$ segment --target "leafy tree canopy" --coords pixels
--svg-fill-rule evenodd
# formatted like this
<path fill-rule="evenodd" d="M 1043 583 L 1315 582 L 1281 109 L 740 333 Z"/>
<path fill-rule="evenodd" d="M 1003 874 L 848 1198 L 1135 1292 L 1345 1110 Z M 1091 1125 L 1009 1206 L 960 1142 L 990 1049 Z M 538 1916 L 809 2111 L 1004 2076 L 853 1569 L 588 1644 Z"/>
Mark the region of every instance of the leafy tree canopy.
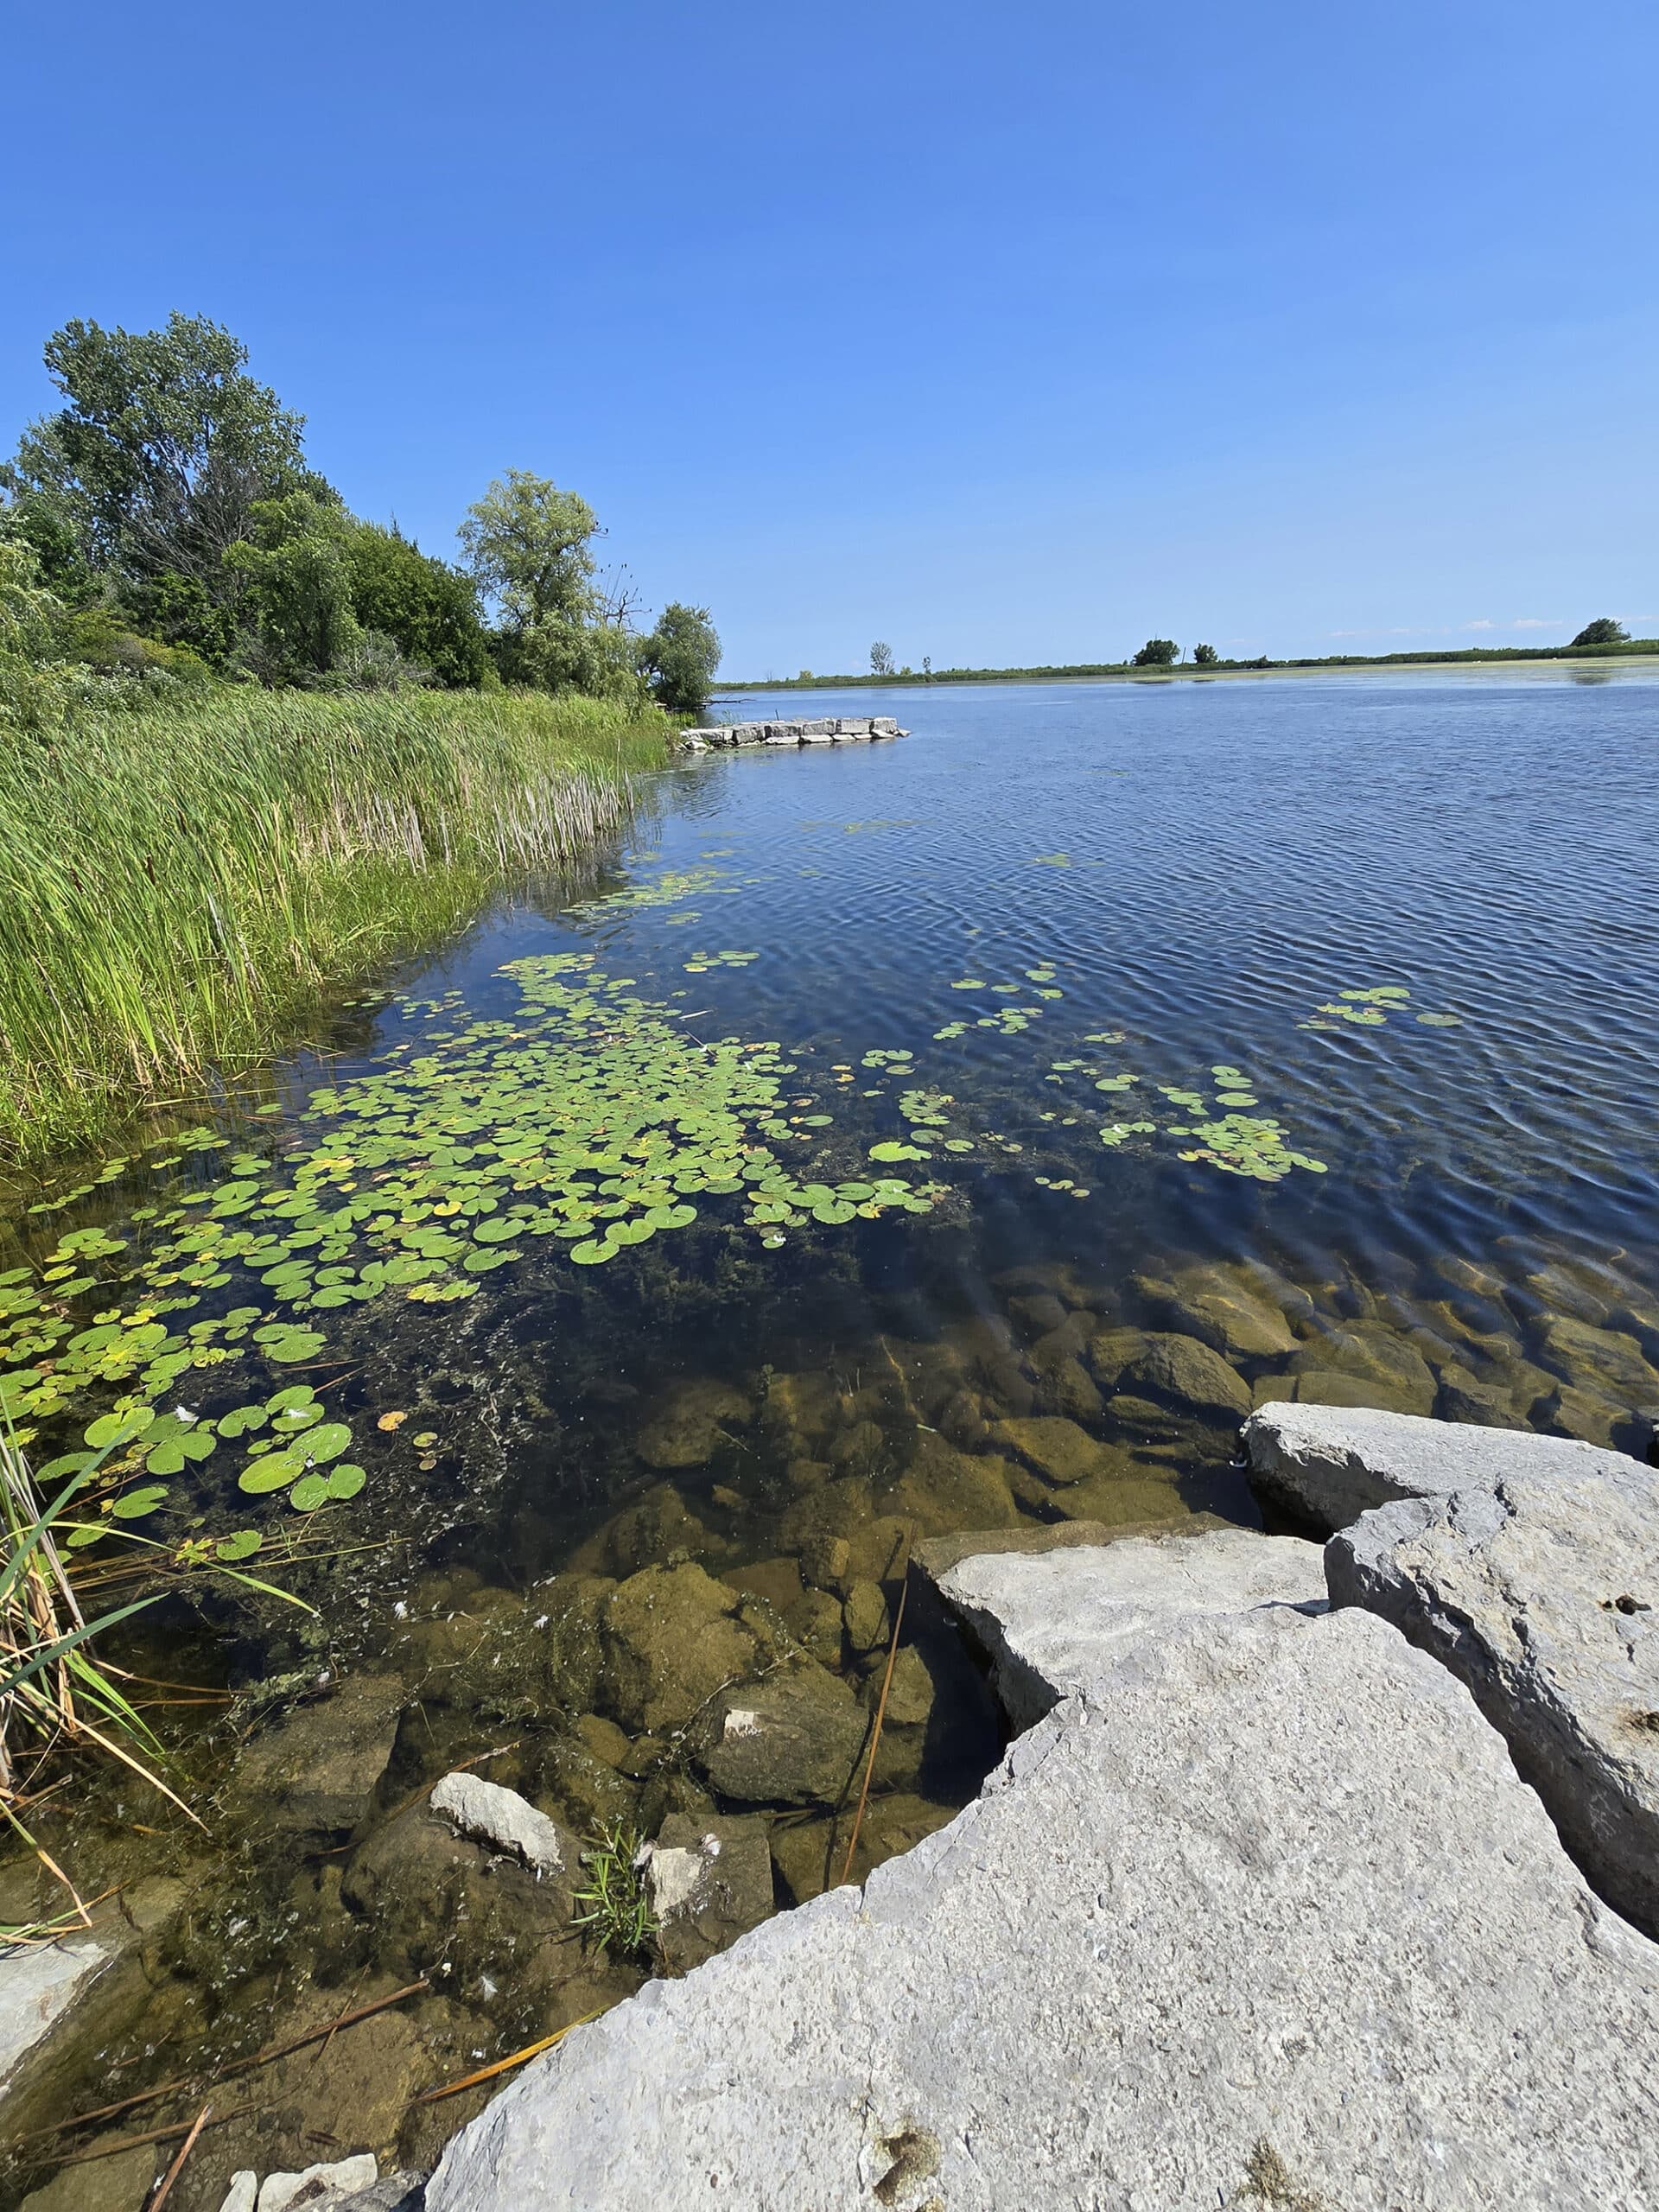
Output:
<path fill-rule="evenodd" d="M 1219 658 L 1216 648 L 1211 645 L 1201 643 L 1194 647 L 1194 659 L 1196 664 L 1202 665 L 1214 665 Z"/>
<path fill-rule="evenodd" d="M 472 581 L 437 558 L 424 554 L 397 533 L 365 522 L 354 524 L 348 550 L 353 611 L 363 629 L 390 638 L 409 661 L 430 670 L 438 683 L 449 687 L 474 686 L 496 681 Z"/>
<path fill-rule="evenodd" d="M 1572 639 L 1569 649 L 1624 643 L 1628 642 L 1629 633 L 1624 626 L 1611 618 L 1604 617 L 1592 620 Z"/>
<path fill-rule="evenodd" d="M 1174 641 L 1166 639 L 1150 639 L 1133 657 L 1133 665 L 1159 667 L 1173 665 L 1178 659 L 1179 649 Z"/>
<path fill-rule="evenodd" d="M 889 644 L 878 640 L 871 645 L 869 657 L 872 673 L 878 676 L 890 675 L 893 672 L 894 665 L 893 651 Z"/>
<path fill-rule="evenodd" d="M 598 532 L 597 517 L 584 499 L 528 471 L 511 469 L 469 508 L 458 532 L 471 573 L 480 587 L 499 604 L 508 625 L 525 631 L 550 621 L 582 622 L 593 613 L 594 561 L 590 543 Z"/>
<path fill-rule="evenodd" d="M 708 610 L 674 601 L 664 607 L 653 631 L 639 642 L 639 666 L 652 680 L 654 697 L 670 713 L 700 715 L 706 706 L 721 657 L 721 645 Z"/>
<path fill-rule="evenodd" d="M 142 583 L 170 575 L 187 580 L 211 601 L 234 594 L 223 556 L 247 531 L 253 505 L 299 490 L 331 499 L 335 495 L 304 464 L 302 440 L 303 418 L 281 408 L 273 391 L 246 373 L 247 351 L 222 325 L 175 312 L 163 330 L 134 333 L 76 320 L 55 334 L 45 347 L 45 364 L 67 404 L 28 429 L 3 477 L 20 524 L 54 576 L 109 571 Z"/>

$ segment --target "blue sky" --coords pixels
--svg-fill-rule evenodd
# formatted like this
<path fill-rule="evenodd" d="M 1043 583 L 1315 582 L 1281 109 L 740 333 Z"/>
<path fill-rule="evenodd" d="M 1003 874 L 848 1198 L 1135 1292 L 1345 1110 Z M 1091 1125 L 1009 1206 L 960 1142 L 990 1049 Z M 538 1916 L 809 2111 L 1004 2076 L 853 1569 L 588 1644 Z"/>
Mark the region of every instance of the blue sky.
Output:
<path fill-rule="evenodd" d="M 649 606 L 686 597 L 713 610 L 733 677 L 859 667 L 878 636 L 908 663 L 1000 664 L 1116 657 L 1154 632 L 1253 654 L 1560 639 L 1601 612 L 1659 632 L 1655 515 L 1659 457 L 1659 184 L 1652 114 L 1659 16 L 1649 4 L 1400 0 L 1386 10 L 1281 4 L 813 4 L 432 5 L 289 0 L 281 10 L 93 4 L 10 16 L 0 181 L 0 438 L 50 403 L 39 346 L 69 315 L 148 327 L 175 306 L 224 321 L 251 346 L 254 368 L 309 418 L 310 453 L 353 505 L 448 555 L 461 511 L 507 465 L 547 473 L 589 498 Z"/>

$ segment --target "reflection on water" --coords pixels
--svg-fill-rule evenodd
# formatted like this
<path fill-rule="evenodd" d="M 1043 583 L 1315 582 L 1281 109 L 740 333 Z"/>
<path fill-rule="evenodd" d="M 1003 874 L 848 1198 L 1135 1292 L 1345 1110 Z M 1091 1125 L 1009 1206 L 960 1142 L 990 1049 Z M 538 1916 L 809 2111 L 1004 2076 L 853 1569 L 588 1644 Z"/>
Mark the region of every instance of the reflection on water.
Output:
<path fill-rule="evenodd" d="M 1624 676 L 1589 694 L 1564 683 L 1404 679 L 906 694 L 904 744 L 702 760 L 664 777 L 653 835 L 572 904 L 550 893 L 506 907 L 307 1067 L 308 1108 L 206 1121 L 106 1173 L 95 1164 L 18 1209 L 0 1296 L 7 1399 L 45 1456 L 105 1408 L 152 1408 L 123 1480 L 165 1493 L 144 1524 L 167 1541 L 305 1529 L 289 1578 L 317 1618 L 238 1601 L 211 1623 L 150 1622 L 134 1665 L 234 1702 L 157 1708 L 209 1830 L 195 1839 L 105 1775 L 40 1806 L 35 1831 L 89 1897 L 121 1883 L 134 1921 L 94 2029 L 68 2040 L 8 2113 L 16 2131 L 207 2069 L 426 1975 L 429 1989 L 328 2044 L 257 2072 L 197 2149 L 174 2201 L 215 2212 L 228 2174 L 399 2143 L 420 2164 L 485 2093 L 419 2107 L 409 2099 L 613 1999 L 639 1973 L 577 1939 L 569 1892 L 448 1834 L 420 1809 L 433 1781 L 461 1764 L 522 1791 L 581 1839 L 616 1825 L 684 1846 L 717 1831 L 732 1874 L 716 1940 L 839 1878 L 911 1549 L 952 1533 L 1256 1519 L 1235 1444 L 1250 1404 L 1283 1396 L 1538 1428 L 1644 1452 L 1659 1395 L 1654 1249 L 1659 934 L 1643 886 L 1654 829 L 1654 686 Z M 912 1592 L 854 1873 L 948 1819 L 997 1755 L 998 1724 L 968 1655 Z M 51 1885 L 22 1854 L 0 1867 L 0 1912 L 29 1918 Z M 194 2091 L 111 2120 L 98 2141 L 193 2116 Z"/>

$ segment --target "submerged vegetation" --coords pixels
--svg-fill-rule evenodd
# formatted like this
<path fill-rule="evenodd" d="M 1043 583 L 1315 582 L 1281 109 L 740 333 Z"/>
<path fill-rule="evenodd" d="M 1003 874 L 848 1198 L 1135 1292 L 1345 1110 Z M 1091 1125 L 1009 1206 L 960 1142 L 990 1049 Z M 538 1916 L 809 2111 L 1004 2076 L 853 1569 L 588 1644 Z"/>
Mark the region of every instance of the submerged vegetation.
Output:
<path fill-rule="evenodd" d="M 604 702 L 525 693 L 361 695 L 347 698 L 217 686 L 209 694 L 149 700 L 140 711 L 77 711 L 46 742 L 0 742 L 0 1165 L 14 1167 L 98 1134 L 132 1103 L 172 1101 L 283 1047 L 322 992 L 468 922 L 504 875 L 547 868 L 571 858 L 626 817 L 630 774 L 662 760 L 661 719 Z"/>

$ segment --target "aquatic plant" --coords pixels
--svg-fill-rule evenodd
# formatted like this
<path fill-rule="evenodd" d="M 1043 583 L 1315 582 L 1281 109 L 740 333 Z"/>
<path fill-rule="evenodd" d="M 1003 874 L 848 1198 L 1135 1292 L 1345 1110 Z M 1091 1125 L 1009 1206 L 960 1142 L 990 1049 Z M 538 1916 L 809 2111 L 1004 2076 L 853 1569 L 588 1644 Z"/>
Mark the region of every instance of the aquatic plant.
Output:
<path fill-rule="evenodd" d="M 584 1930 L 601 1957 L 625 1963 L 649 1964 L 654 1960 L 659 1929 L 645 1886 L 646 1847 L 638 1832 L 623 1821 L 601 1824 L 581 1856 L 588 1880 L 574 1893 L 573 1905 L 587 1909 L 573 1910 L 573 1924 Z"/>
<path fill-rule="evenodd" d="M 1411 994 L 1408 988 L 1397 984 L 1344 989 L 1335 1000 L 1322 1003 L 1298 1026 L 1311 1030 L 1336 1030 L 1341 1024 L 1371 1028 L 1384 1027 L 1390 1014 L 1406 1012 Z M 1422 1012 L 1414 1017 L 1420 1025 L 1435 1027 L 1461 1027 L 1461 1016 L 1447 1012 Z"/>
<path fill-rule="evenodd" d="M 211 1071 L 234 1071 L 284 1046 L 326 990 L 469 921 L 505 873 L 546 868 L 585 849 L 626 817 L 631 772 L 661 761 L 664 728 L 595 702 L 523 694 L 272 695 L 250 688 L 71 719 L 46 743 L 0 744 L 0 1168 L 93 1136 L 130 1106 L 199 1089 Z"/>

